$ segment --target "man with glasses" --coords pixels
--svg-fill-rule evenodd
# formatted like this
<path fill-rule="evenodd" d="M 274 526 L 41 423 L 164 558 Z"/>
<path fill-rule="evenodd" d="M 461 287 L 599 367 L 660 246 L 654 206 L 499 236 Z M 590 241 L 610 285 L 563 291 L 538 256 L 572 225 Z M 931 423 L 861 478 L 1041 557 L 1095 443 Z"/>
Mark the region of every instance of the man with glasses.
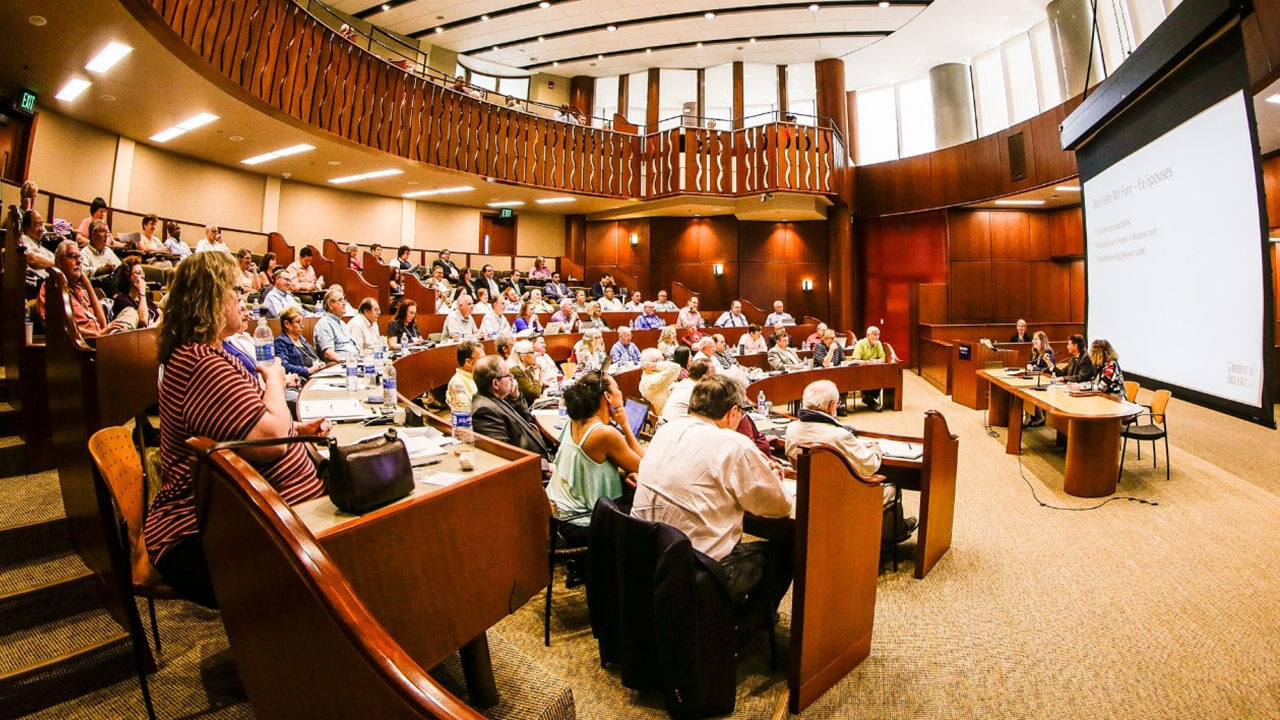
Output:
<path fill-rule="evenodd" d="M 55 265 L 65 277 L 74 321 L 82 337 L 92 338 L 129 329 L 126 324 L 118 320 L 108 323 L 101 305 L 96 302 L 94 293 L 87 276 L 83 271 L 81 263 L 81 249 L 75 240 L 64 240 L 59 244 L 55 253 Z M 46 315 L 46 291 L 48 287 L 48 282 L 42 284 L 37 297 L 37 308 L 42 320 Z"/>
<path fill-rule="evenodd" d="M 551 462 L 555 455 L 549 443 L 542 435 L 534 418 L 518 399 L 519 391 L 517 382 L 510 372 L 507 362 L 500 355 L 487 355 L 475 364 L 474 377 L 477 389 L 471 405 L 473 425 L 475 432 L 496 440 L 518 447 L 541 456 L 544 476 L 550 478 Z"/>

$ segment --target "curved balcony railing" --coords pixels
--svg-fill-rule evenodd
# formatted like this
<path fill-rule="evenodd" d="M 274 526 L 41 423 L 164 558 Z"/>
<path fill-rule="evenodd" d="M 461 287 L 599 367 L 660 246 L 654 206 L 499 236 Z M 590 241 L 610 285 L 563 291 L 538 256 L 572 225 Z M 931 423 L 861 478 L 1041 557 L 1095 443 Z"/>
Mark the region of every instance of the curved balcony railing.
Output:
<path fill-rule="evenodd" d="M 411 160 L 506 182 L 587 195 L 649 199 L 687 193 L 742 195 L 774 191 L 825 194 L 838 193 L 839 170 L 847 165 L 844 143 L 834 129 L 780 122 L 738 130 L 678 128 L 642 136 L 562 122 L 477 99 L 395 65 L 353 44 L 290 0 L 120 0 L 155 33 L 173 32 L 190 51 L 185 60 L 209 78 L 301 123 L 364 146 Z"/>

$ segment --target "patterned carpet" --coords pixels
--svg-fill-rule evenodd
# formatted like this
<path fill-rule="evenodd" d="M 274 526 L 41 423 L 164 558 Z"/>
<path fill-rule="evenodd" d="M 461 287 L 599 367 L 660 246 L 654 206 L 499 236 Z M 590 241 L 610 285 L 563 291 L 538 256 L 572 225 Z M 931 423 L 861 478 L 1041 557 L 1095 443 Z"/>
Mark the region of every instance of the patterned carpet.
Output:
<path fill-rule="evenodd" d="M 1280 554 L 1280 446 L 1275 432 L 1176 401 L 1170 407 L 1173 481 L 1165 482 L 1163 448 L 1158 469 L 1151 467 L 1148 447 L 1139 463 L 1131 446 L 1119 495 L 1145 498 L 1158 506 L 1116 500 L 1096 510 L 1070 512 L 1041 507 L 1031 494 L 1050 504 L 1083 509 L 1098 503 L 1062 494 L 1063 452 L 1054 446 L 1052 430 L 1029 430 L 1021 457 L 1005 455 L 1003 437 L 988 437 L 981 413 L 954 405 L 917 376 L 906 374 L 903 413 L 855 413 L 849 420 L 862 429 L 919 433 L 926 408 L 940 409 L 960 441 L 957 511 L 952 549 L 925 580 L 914 580 L 910 559 L 880 577 L 872 656 L 801 716 L 805 718 L 1280 718 L 1280 566 L 1272 560 Z M 624 690 L 614 672 L 600 668 L 581 589 L 565 590 L 561 576 L 556 592 L 552 648 L 542 647 L 542 605 L 538 597 L 498 625 L 492 641 L 571 685 L 578 718 L 663 718 L 661 697 Z M 160 717 L 251 717 L 251 709 L 227 695 L 227 643 L 215 616 L 182 603 L 161 603 L 166 652 L 153 684 Z M 36 717 L 140 717 L 141 704 L 124 659 L 96 690 L 41 711 Z M 786 685 L 785 672 L 769 673 L 764 640 L 741 664 L 736 718 L 773 718 Z M 786 657 L 789 617 L 785 601 L 780 647 Z"/>

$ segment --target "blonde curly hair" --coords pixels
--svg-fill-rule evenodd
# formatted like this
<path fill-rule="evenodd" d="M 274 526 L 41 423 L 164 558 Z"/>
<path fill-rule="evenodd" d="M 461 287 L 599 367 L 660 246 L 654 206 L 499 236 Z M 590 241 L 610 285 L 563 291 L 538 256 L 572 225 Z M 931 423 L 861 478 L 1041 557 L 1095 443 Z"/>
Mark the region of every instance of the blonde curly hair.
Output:
<path fill-rule="evenodd" d="M 203 252 L 192 255 L 179 263 L 168 295 L 163 304 L 163 314 L 159 325 L 158 358 L 162 365 L 179 346 L 191 343 L 208 343 L 217 339 L 225 324 L 225 304 L 228 291 L 234 290 L 239 273 L 238 263 L 229 254 L 221 252 Z"/>

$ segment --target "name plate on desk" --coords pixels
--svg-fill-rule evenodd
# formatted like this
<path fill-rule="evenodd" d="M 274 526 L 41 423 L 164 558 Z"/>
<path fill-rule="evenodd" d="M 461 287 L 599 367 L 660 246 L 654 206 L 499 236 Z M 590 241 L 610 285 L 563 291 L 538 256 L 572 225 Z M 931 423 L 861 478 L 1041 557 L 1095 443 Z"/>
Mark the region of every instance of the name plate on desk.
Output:
<path fill-rule="evenodd" d="M 960 360 L 967 360 L 971 359 L 971 345 L 967 343 L 960 343 L 957 348 L 958 352 L 958 356 Z"/>

